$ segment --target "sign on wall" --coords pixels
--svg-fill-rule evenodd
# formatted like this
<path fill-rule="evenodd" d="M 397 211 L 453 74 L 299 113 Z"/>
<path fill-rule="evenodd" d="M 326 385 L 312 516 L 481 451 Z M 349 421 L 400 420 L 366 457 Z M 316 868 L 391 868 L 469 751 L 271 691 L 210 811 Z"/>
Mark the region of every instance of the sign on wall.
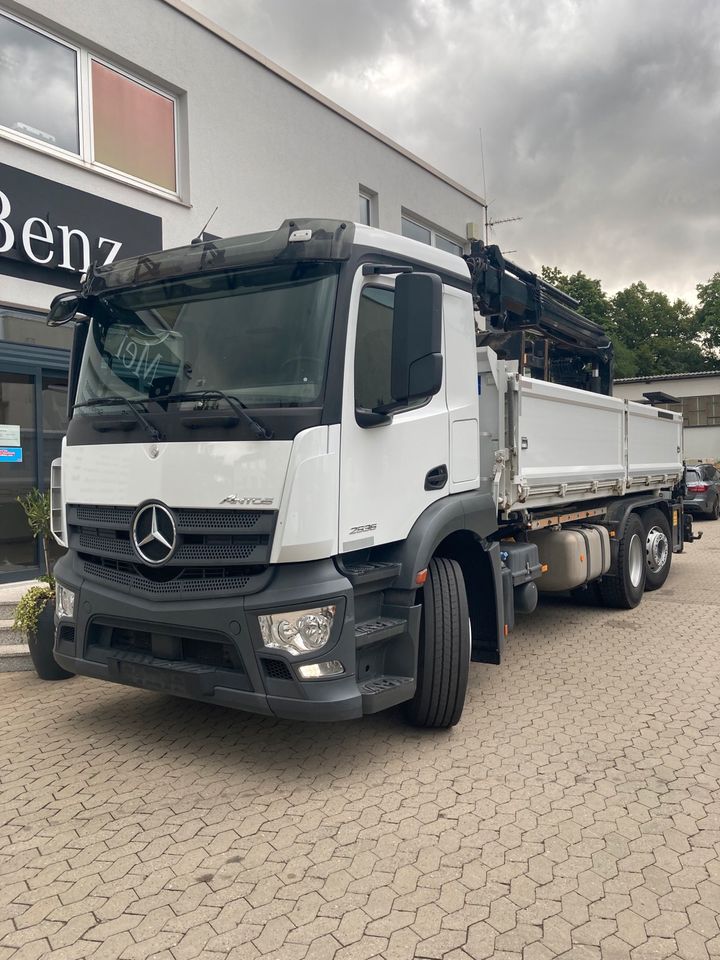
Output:
<path fill-rule="evenodd" d="M 7 274 L 65 287 L 77 286 L 80 276 L 92 263 L 105 264 L 124 258 L 152 252 L 162 248 L 162 219 L 156 216 L 0 163 L 0 274 Z"/>
<path fill-rule="evenodd" d="M 0 445 L 12 447 L 20 447 L 20 426 L 11 424 L 0 424 Z"/>

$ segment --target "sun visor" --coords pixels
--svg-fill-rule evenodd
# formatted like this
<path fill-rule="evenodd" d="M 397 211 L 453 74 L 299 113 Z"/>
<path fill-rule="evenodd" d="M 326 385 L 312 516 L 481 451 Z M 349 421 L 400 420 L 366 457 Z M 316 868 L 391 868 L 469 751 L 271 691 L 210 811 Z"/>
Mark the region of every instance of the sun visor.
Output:
<path fill-rule="evenodd" d="M 278 230 L 227 239 L 209 240 L 152 254 L 126 259 L 107 266 L 91 267 L 81 293 L 85 298 L 143 283 L 257 265 L 299 261 L 341 261 L 349 258 L 354 236 L 354 226 L 351 222 L 321 219 L 285 220 Z"/>

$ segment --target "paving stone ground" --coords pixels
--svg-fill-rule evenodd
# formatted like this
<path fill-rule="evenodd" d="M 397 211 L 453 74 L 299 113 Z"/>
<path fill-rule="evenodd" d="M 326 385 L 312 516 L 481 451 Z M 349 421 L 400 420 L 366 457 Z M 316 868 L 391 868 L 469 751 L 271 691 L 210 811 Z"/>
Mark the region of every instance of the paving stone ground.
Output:
<path fill-rule="evenodd" d="M 698 523 L 706 537 L 675 559 L 668 585 L 626 613 L 549 601 L 510 636 L 503 666 L 473 665 L 466 711 L 459 726 L 447 733 L 419 732 L 405 726 L 399 713 L 326 726 L 269 720 L 85 679 L 48 684 L 28 673 L 0 676 L 0 960 L 37 958 L 115 960 L 215 958 L 293 960 L 352 960 L 429 958 L 515 960 L 615 960 L 675 957 L 692 960 L 720 957 L 720 523 Z"/>

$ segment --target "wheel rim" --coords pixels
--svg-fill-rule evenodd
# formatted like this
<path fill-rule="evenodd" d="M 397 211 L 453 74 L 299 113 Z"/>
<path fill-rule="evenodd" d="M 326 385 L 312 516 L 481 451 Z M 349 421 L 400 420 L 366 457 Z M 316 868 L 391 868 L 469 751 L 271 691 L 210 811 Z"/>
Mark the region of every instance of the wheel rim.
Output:
<path fill-rule="evenodd" d="M 662 529 L 658 526 L 654 526 L 647 532 L 646 543 L 646 554 L 648 569 L 653 573 L 659 573 L 666 564 L 669 552 L 669 545 L 667 537 Z"/>
<path fill-rule="evenodd" d="M 643 550 L 640 538 L 636 533 L 631 537 L 628 554 L 628 569 L 630 581 L 633 587 L 638 587 L 642 581 L 643 571 L 645 560 L 643 554 Z"/>

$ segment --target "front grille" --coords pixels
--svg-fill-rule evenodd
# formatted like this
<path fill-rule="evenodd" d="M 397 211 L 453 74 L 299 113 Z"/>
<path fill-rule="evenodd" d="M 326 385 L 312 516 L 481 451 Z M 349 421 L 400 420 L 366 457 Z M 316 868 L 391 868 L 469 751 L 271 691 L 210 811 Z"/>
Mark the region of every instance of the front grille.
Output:
<path fill-rule="evenodd" d="M 263 518 L 267 516 L 267 512 L 259 511 L 227 510 L 199 510 L 181 509 L 176 511 L 179 527 L 187 529 L 200 528 L 225 529 L 251 529 L 260 525 Z"/>
<path fill-rule="evenodd" d="M 166 567 L 157 570 L 137 564 L 125 563 L 106 558 L 82 556 L 84 576 L 94 580 L 122 587 L 134 594 L 160 598 L 174 598 L 214 596 L 226 594 L 239 595 L 257 592 L 267 583 L 271 571 L 267 568 L 207 567 Z M 161 572 L 170 574 L 170 578 L 159 578 Z"/>
<path fill-rule="evenodd" d="M 234 564 L 259 566 L 269 563 L 277 512 L 252 510 L 171 508 L 176 524 L 178 543 L 174 554 L 164 569 L 182 567 L 219 567 Z M 122 561 L 137 561 L 131 542 L 131 531 L 135 508 L 129 507 L 77 504 L 69 504 L 67 510 L 69 546 L 98 563 L 100 558 Z M 144 576 L 139 569 L 142 565 L 139 561 L 134 563 L 134 574 Z"/>
<path fill-rule="evenodd" d="M 129 527 L 134 512 L 133 508 L 125 507 L 79 505 L 69 508 L 75 511 L 79 522 L 91 524 L 110 524 L 120 527 Z"/>

